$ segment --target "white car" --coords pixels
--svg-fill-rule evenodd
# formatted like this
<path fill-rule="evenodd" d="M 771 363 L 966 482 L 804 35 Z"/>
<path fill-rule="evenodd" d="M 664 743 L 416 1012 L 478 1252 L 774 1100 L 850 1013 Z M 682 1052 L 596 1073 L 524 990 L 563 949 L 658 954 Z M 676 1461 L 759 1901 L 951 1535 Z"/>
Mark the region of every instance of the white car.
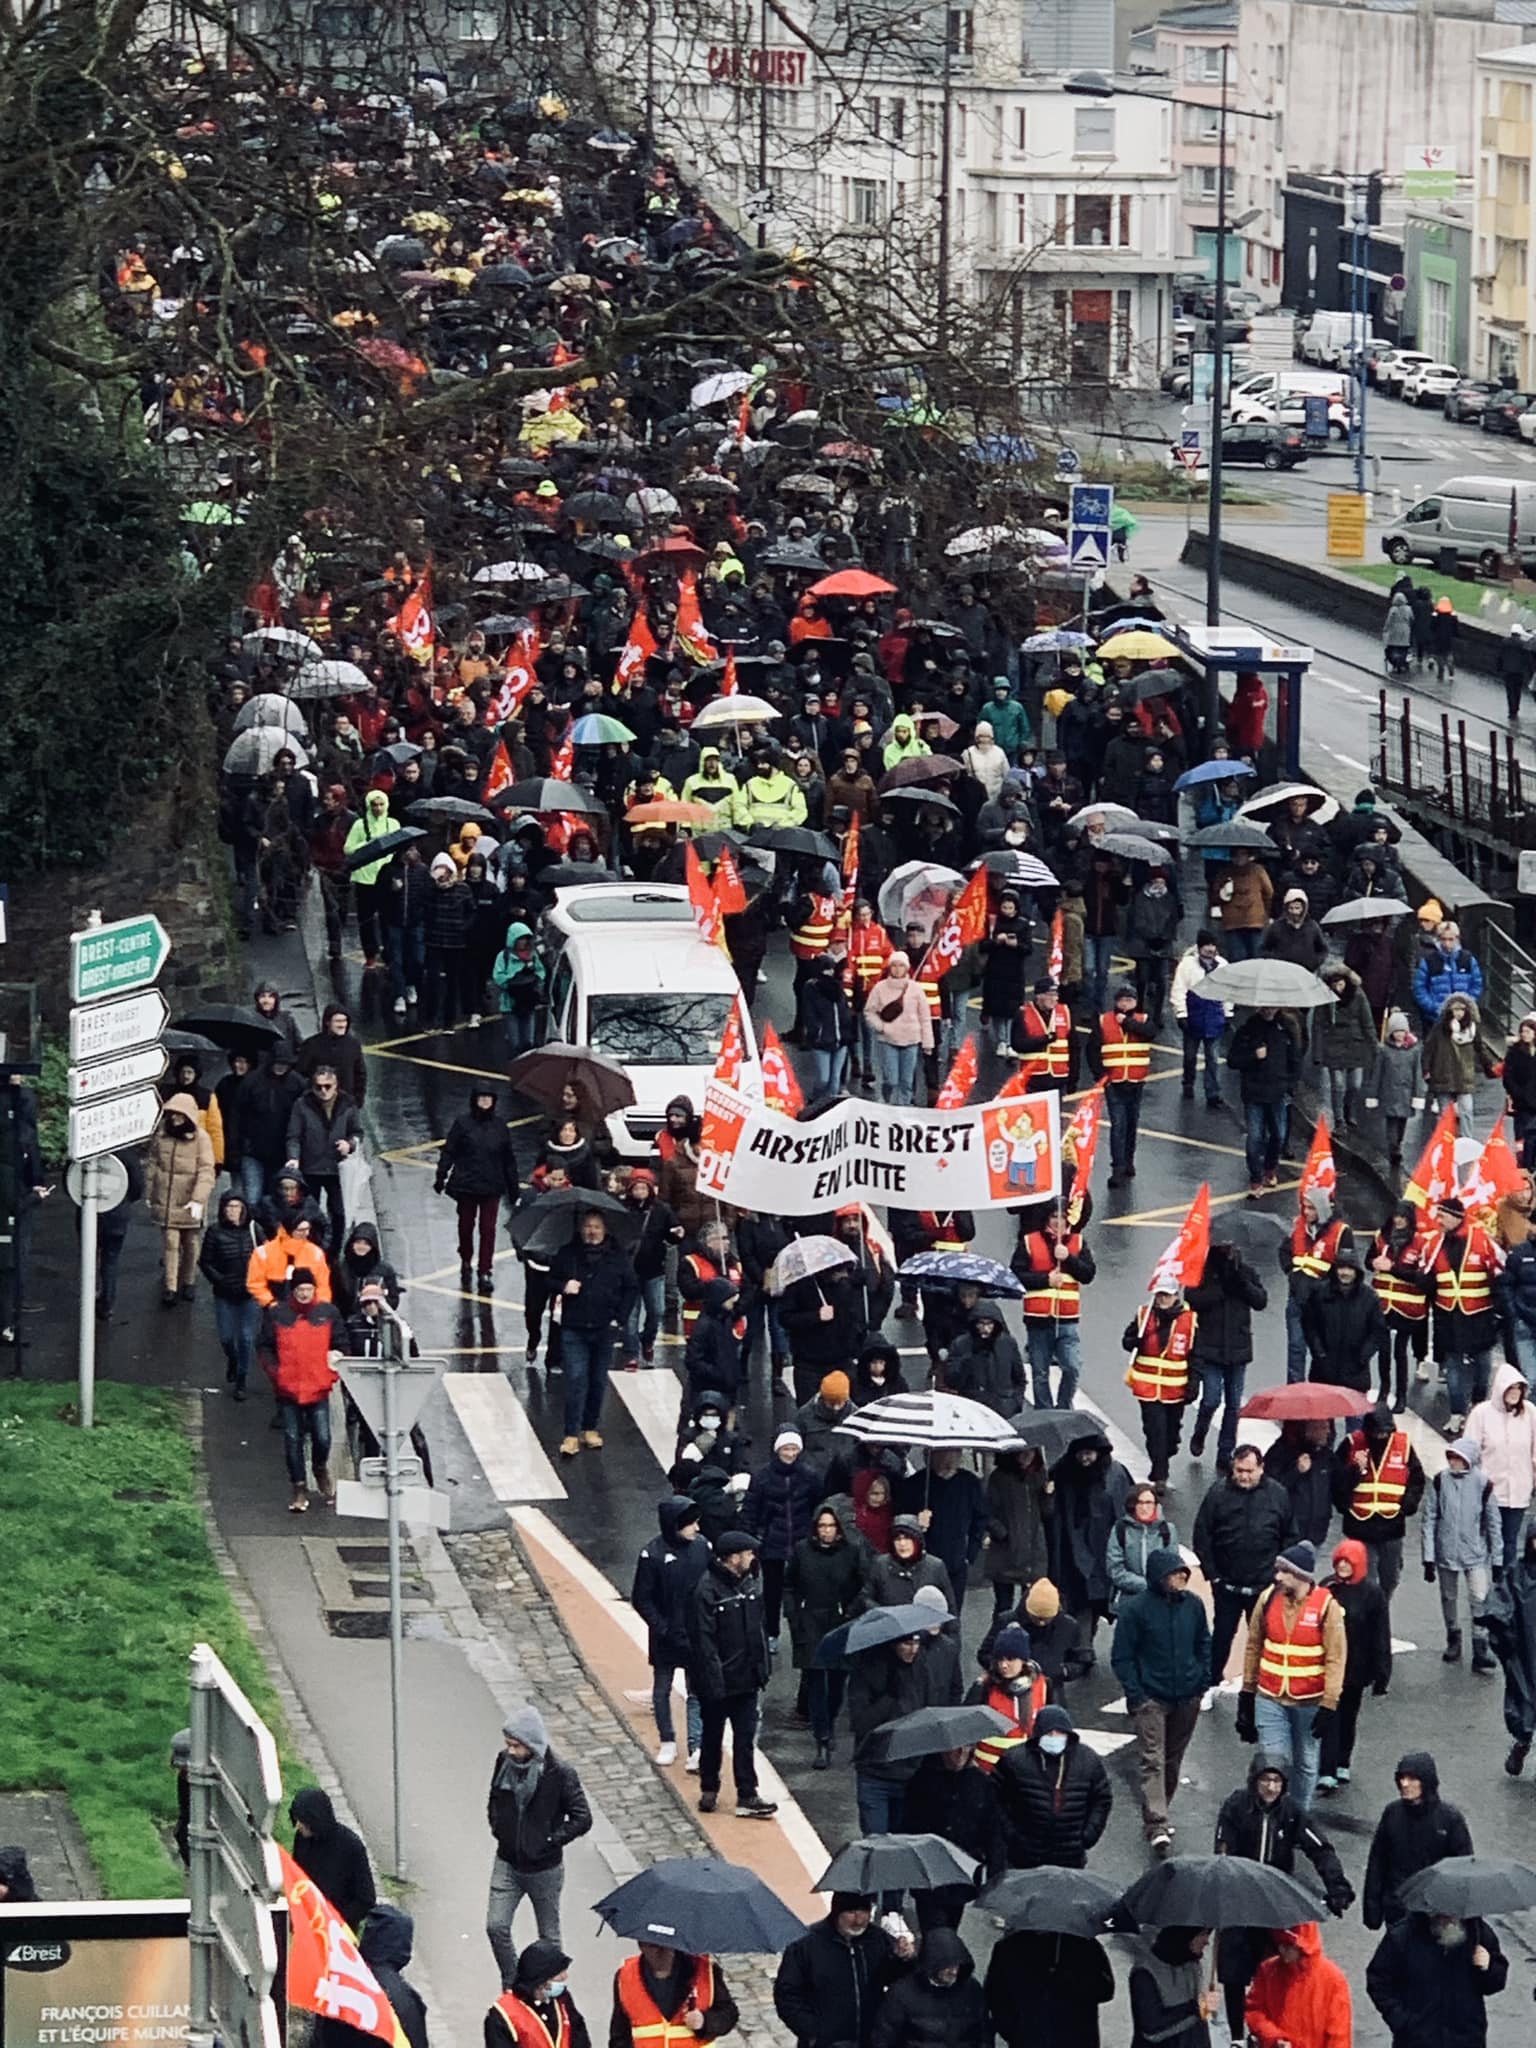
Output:
<path fill-rule="evenodd" d="M 1444 399 L 1461 381 L 1461 373 L 1455 365 L 1430 360 L 1409 371 L 1402 384 L 1401 395 L 1405 402 L 1421 406 L 1429 402 L 1442 407 Z"/>
<path fill-rule="evenodd" d="M 1519 416 L 1516 423 L 1519 437 L 1527 443 L 1536 443 L 1536 406 Z"/>
<path fill-rule="evenodd" d="M 1230 409 L 1229 417 L 1233 425 L 1254 424 L 1267 424 L 1304 429 L 1306 424 L 1306 407 L 1304 394 L 1287 394 L 1278 405 L 1244 399 Z M 1340 398 L 1329 398 L 1328 403 L 1329 436 L 1338 440 L 1347 439 L 1350 430 L 1351 412 Z"/>
<path fill-rule="evenodd" d="M 1405 383 L 1410 373 L 1425 365 L 1433 364 L 1435 360 L 1427 351 L 1399 350 L 1381 361 L 1378 370 L 1377 385 L 1390 395 L 1403 396 Z"/>

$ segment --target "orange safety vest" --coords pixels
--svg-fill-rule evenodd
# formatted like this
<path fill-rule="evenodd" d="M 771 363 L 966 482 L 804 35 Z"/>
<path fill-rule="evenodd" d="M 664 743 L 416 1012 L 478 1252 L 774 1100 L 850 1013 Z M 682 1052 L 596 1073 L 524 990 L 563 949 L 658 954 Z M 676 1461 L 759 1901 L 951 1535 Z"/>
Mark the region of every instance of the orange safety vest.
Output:
<path fill-rule="evenodd" d="M 1372 1272 L 1371 1283 L 1385 1313 L 1411 1325 L 1423 1322 L 1428 1316 L 1428 1276 L 1423 1274 L 1423 1284 L 1416 1285 L 1392 1271 L 1384 1275 Z M 1372 1257 L 1378 1257 L 1389 1250 L 1379 1234 L 1373 1247 Z"/>
<path fill-rule="evenodd" d="M 1104 1078 L 1111 1084 L 1125 1083 L 1144 1084 L 1150 1070 L 1151 1047 L 1149 1042 L 1128 1037 L 1117 1013 L 1111 1011 L 1100 1018 Z"/>
<path fill-rule="evenodd" d="M 1013 1730 L 985 1736 L 976 1746 L 975 1761 L 983 1772 L 991 1772 L 1006 1752 L 1029 1737 L 1037 1713 L 1048 1701 L 1048 1682 L 1043 1674 L 1037 1674 L 1026 1694 L 1014 1694 L 995 1684 L 989 1685 L 984 1704 L 1011 1721 Z"/>
<path fill-rule="evenodd" d="M 1355 1487 L 1348 1512 L 1357 1521 L 1377 1517 L 1385 1520 L 1401 1518 L 1403 1497 L 1410 1474 L 1409 1441 L 1405 1433 L 1394 1431 L 1380 1460 Z M 1353 1451 L 1369 1450 L 1363 1431 L 1351 1433 L 1350 1443 Z"/>
<path fill-rule="evenodd" d="M 927 999 L 931 1020 L 938 1021 L 943 1017 L 943 1006 L 939 980 L 914 974 L 914 978 Z"/>
<path fill-rule="evenodd" d="M 630 2026 L 632 2042 L 639 2048 L 641 2044 L 654 2044 L 656 2048 L 690 2048 L 696 2037 L 682 2021 L 669 2021 L 656 2005 L 645 1986 L 640 1956 L 626 1959 L 616 1974 L 616 1987 L 619 2003 Z M 690 2003 L 700 2011 L 707 2011 L 714 2001 L 713 1965 L 707 1955 L 696 1958 Z"/>
<path fill-rule="evenodd" d="M 1032 1232 L 1027 1239 L 1030 1270 L 1024 1281 L 1025 1289 L 1021 1308 L 1025 1319 L 1079 1320 L 1081 1294 L 1079 1281 L 1056 1265 L 1054 1259 L 1055 1247 L 1043 1232 Z M 1075 1256 L 1081 1249 L 1081 1237 L 1075 1231 L 1064 1240 L 1068 1256 Z"/>
<path fill-rule="evenodd" d="M 1028 1037 L 1047 1037 L 1049 1042 L 1044 1049 L 1025 1054 L 1020 1061 L 1020 1073 L 1029 1078 L 1044 1076 L 1054 1080 L 1067 1080 L 1069 1072 L 1072 1023 L 1070 1012 L 1064 1004 L 1055 1004 L 1048 1021 L 1033 1002 L 1022 1005 L 1019 1018 Z"/>
<path fill-rule="evenodd" d="M 849 933 L 849 962 L 854 983 L 862 996 L 881 979 L 893 948 L 889 935 L 878 923 L 872 922 L 866 926 L 854 924 Z"/>
<path fill-rule="evenodd" d="M 684 1255 L 683 1260 L 703 1285 L 714 1279 L 726 1278 L 739 1287 L 742 1277 L 740 1265 L 733 1264 L 723 1271 L 703 1252 L 691 1252 Z M 682 1333 L 685 1340 L 690 1335 L 702 1310 L 702 1299 L 683 1296 L 681 1300 Z M 744 1315 L 738 1315 L 733 1321 L 732 1328 L 738 1340 L 744 1337 L 746 1326 Z"/>
<path fill-rule="evenodd" d="M 1345 1227 L 1342 1221 L 1331 1222 L 1314 1238 L 1309 1235 L 1305 1217 L 1298 1217 L 1293 1227 L 1291 1242 L 1293 1271 L 1299 1271 L 1315 1279 L 1322 1277 L 1330 1271 L 1336 1260 L 1340 1241 Z"/>
<path fill-rule="evenodd" d="M 826 952 L 832 936 L 838 901 L 834 896 L 814 893 L 809 898 L 811 907 L 804 923 L 791 933 L 790 942 L 791 954 L 798 960 L 810 960 Z"/>
<path fill-rule="evenodd" d="M 1146 1334 L 1153 1313 L 1150 1303 L 1137 1310 L 1138 1345 L 1125 1379 L 1137 1402 L 1175 1404 L 1184 1402 L 1188 1391 L 1189 1359 L 1197 1323 L 1195 1312 L 1186 1307 L 1175 1314 L 1160 1351 L 1152 1347 L 1156 1340 L 1147 1341 Z"/>
<path fill-rule="evenodd" d="M 1287 1630 L 1285 1596 L 1277 1589 L 1272 1592 L 1264 1612 L 1264 1638 L 1261 1650 L 1257 1682 L 1258 1690 L 1273 1698 L 1296 1702 L 1321 1698 L 1325 1688 L 1325 1647 L 1323 1622 L 1332 1597 L 1325 1587 L 1317 1586 L 1310 1590 Z"/>
<path fill-rule="evenodd" d="M 556 2001 L 557 2027 L 553 2036 L 535 2009 L 509 1991 L 501 1994 L 494 2002 L 491 2010 L 500 2014 L 517 2048 L 568 2048 L 570 2029 L 567 2001 L 563 1998 Z"/>
<path fill-rule="evenodd" d="M 1433 1265 L 1436 1305 L 1439 1310 L 1473 1316 L 1488 1313 L 1492 1307 L 1492 1277 L 1495 1261 L 1481 1232 L 1467 1234 L 1462 1246 L 1460 1265 L 1454 1261 L 1448 1241 L 1442 1237 Z"/>
<path fill-rule="evenodd" d="M 929 1249 L 936 1251 L 960 1251 L 965 1249 L 966 1241 L 955 1234 L 954 1212 L 945 1212 L 942 1221 L 936 1212 L 924 1211 L 919 1214 L 919 1224 L 925 1236 L 929 1237 Z"/>

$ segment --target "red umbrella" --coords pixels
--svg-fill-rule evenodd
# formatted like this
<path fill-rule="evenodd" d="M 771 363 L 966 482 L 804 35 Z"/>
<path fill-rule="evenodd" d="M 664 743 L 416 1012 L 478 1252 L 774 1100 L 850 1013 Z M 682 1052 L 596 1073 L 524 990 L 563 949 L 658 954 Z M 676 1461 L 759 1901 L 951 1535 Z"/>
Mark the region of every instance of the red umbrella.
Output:
<path fill-rule="evenodd" d="M 895 593 L 896 586 L 862 569 L 851 568 L 828 575 L 810 587 L 809 594 L 815 596 L 837 596 L 857 599 Z"/>
<path fill-rule="evenodd" d="M 1261 1390 L 1249 1397 L 1240 1411 L 1241 1419 L 1292 1420 L 1327 1420 L 1361 1414 L 1372 1406 L 1370 1396 L 1356 1390 L 1323 1383 L 1297 1382 Z"/>
<path fill-rule="evenodd" d="M 668 563 L 682 567 L 702 567 L 708 559 L 706 552 L 692 541 L 680 536 L 671 536 L 646 548 L 635 557 L 634 565 L 638 570 L 657 563 Z"/>

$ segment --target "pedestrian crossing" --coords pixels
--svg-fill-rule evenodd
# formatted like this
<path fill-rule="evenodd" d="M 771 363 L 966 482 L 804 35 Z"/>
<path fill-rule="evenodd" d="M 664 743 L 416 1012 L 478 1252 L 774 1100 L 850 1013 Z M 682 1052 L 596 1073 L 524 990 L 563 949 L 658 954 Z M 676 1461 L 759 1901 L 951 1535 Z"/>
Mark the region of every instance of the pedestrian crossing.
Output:
<path fill-rule="evenodd" d="M 531 1423 L 509 1380 L 499 1371 L 485 1373 L 449 1372 L 442 1383 L 450 1404 L 494 1497 L 505 1505 L 567 1499 L 567 1491 L 539 1441 Z"/>

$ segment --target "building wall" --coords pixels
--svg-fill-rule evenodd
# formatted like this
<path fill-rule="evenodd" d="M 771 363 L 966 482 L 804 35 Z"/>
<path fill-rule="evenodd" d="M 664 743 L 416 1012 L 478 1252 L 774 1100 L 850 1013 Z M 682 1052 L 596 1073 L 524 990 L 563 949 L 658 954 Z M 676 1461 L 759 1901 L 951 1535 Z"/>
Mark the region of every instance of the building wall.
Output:
<path fill-rule="evenodd" d="M 1406 281 L 1401 332 L 1405 345 L 1423 348 L 1471 370 L 1476 360 L 1471 324 L 1472 229 L 1468 221 L 1410 212 L 1404 232 L 1404 273 Z"/>
<path fill-rule="evenodd" d="M 1492 377 L 1513 376 L 1526 391 L 1536 373 L 1536 271 L 1531 252 L 1531 193 L 1536 61 L 1502 65 L 1492 56 L 1480 64 L 1475 98 L 1477 132 L 1474 256 L 1474 348 L 1477 369 Z"/>

